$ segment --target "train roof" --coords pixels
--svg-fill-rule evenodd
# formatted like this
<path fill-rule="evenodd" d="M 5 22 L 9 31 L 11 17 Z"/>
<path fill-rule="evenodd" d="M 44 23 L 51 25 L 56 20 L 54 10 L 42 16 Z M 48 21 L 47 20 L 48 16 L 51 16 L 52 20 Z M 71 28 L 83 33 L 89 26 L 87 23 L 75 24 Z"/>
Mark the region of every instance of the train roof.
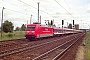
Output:
<path fill-rule="evenodd" d="M 35 25 L 43 27 L 52 27 L 48 25 L 38 24 L 27 24 L 27 26 L 31 25 Z"/>
<path fill-rule="evenodd" d="M 72 30 L 77 31 L 81 31 L 83 30 L 78 30 L 66 28 L 63 28 L 52 26 L 40 24 L 27 24 L 27 26 L 32 25 L 36 25 L 42 27 L 49 27 L 54 29 L 58 29 L 63 30 L 61 29 L 66 30 Z"/>
<path fill-rule="evenodd" d="M 54 27 L 52 28 L 57 29 L 69 30 L 74 30 L 72 29 L 66 28 Z"/>

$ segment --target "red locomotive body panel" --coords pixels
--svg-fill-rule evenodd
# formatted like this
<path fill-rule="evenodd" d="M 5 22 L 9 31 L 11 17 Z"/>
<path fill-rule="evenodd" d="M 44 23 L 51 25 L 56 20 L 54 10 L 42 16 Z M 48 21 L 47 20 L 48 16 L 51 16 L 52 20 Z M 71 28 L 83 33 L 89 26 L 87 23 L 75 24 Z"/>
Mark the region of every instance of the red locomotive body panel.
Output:
<path fill-rule="evenodd" d="M 44 37 L 53 36 L 53 28 L 46 26 L 40 26 L 38 31 L 39 33 L 38 32 L 38 37 Z"/>
<path fill-rule="evenodd" d="M 47 26 L 43 26 L 39 24 L 28 24 L 26 30 L 26 37 L 27 39 L 34 38 L 39 38 L 44 37 L 53 36 L 53 28 Z"/>

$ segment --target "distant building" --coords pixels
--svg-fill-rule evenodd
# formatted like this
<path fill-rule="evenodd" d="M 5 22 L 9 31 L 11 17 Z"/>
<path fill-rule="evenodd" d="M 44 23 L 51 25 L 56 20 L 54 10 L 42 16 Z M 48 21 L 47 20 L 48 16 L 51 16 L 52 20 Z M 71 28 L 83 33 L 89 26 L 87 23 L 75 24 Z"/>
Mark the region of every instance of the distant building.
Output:
<path fill-rule="evenodd" d="M 77 31 L 79 28 L 79 24 L 75 24 L 74 27 Z"/>

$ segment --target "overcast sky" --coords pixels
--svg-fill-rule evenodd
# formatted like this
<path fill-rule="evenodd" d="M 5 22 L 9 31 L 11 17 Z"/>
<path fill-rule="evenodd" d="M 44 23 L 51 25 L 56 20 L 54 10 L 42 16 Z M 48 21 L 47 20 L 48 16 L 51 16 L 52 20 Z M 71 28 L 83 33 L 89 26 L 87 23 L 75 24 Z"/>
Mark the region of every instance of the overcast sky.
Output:
<path fill-rule="evenodd" d="M 4 7 L 5 9 L 3 10 L 4 14 L 4 21 L 7 20 L 11 21 L 14 25 L 14 27 L 18 27 L 17 26 L 19 27 L 23 24 L 27 24 L 27 20 L 29 24 L 30 22 L 30 18 L 32 13 L 32 23 L 38 21 L 38 5 L 37 3 L 39 2 L 40 11 L 39 15 L 40 14 L 42 19 L 41 20 L 42 24 L 45 24 L 45 20 L 53 20 L 54 18 L 54 22 L 56 26 L 60 26 L 61 28 L 61 21 L 64 20 L 64 26 L 67 26 L 70 22 L 71 24 L 73 20 L 75 20 L 75 24 L 79 24 L 80 28 L 90 28 L 90 0 L 0 0 L 0 24 L 2 19 L 1 16 L 2 18 L 2 8 Z M 0 25 L 1 27 L 1 23 Z"/>

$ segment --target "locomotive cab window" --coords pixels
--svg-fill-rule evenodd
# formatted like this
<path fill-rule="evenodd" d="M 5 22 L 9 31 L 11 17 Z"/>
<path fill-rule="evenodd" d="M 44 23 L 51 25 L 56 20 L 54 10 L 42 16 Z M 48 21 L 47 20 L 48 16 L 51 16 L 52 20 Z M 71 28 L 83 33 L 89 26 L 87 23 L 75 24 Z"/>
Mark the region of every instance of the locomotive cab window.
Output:
<path fill-rule="evenodd" d="M 30 30 L 35 30 L 35 26 L 27 26 L 27 29 Z"/>

